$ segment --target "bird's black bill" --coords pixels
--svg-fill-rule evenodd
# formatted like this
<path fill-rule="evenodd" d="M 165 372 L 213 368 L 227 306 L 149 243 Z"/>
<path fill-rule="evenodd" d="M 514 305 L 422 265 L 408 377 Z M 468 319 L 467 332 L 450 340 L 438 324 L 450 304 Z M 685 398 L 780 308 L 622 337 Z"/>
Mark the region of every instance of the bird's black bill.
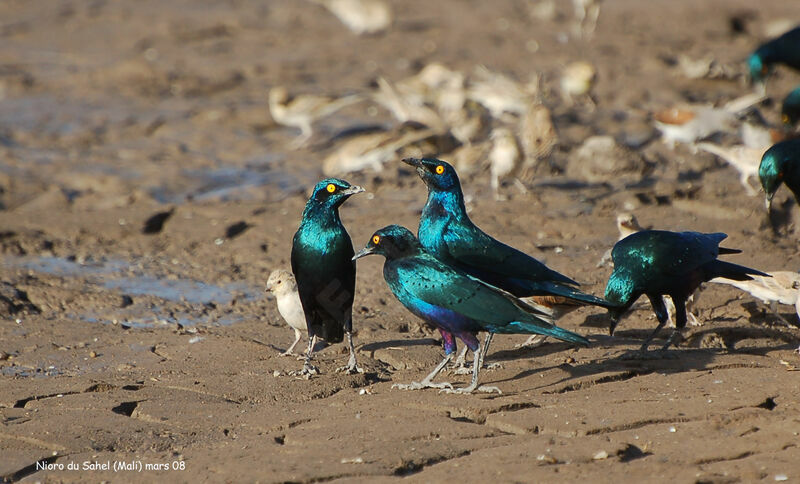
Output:
<path fill-rule="evenodd" d="M 366 191 L 363 187 L 359 186 L 352 186 L 350 187 L 340 191 L 339 193 L 345 195 L 352 195 Z"/>
<path fill-rule="evenodd" d="M 352 260 L 355 260 L 360 258 L 374 253 L 374 248 L 372 247 L 366 247 L 360 251 L 353 256 Z"/>
<path fill-rule="evenodd" d="M 416 167 L 418 167 L 422 166 L 421 159 L 417 158 L 405 158 L 401 160 L 407 164 Z"/>

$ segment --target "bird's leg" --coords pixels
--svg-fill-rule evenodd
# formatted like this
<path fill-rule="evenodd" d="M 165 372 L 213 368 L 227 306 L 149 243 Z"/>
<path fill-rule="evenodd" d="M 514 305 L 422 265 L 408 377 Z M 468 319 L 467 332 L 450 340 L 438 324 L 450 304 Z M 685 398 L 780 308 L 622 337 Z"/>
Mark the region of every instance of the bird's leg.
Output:
<path fill-rule="evenodd" d="M 312 375 L 319 374 L 319 369 L 311 364 L 312 355 L 314 344 L 315 338 L 310 336 L 306 354 L 305 352 L 304 362 L 302 370 L 298 372 L 296 371 L 291 372 L 290 374 L 296 376 L 300 376 L 308 378 Z"/>
<path fill-rule="evenodd" d="M 397 388 L 403 390 L 417 390 L 427 388 L 436 388 L 443 389 L 447 388 L 452 389 L 452 384 L 447 382 L 437 383 L 433 383 L 432 381 L 438 374 L 453 358 L 453 353 L 446 353 L 444 359 L 435 367 L 433 371 L 426 376 L 421 382 L 412 382 L 409 384 L 401 384 L 397 383 L 392 385 L 392 388 Z"/>
<path fill-rule="evenodd" d="M 344 372 L 350 374 L 360 373 L 364 373 L 364 370 L 357 365 L 355 350 L 352 338 L 352 332 L 346 332 L 346 336 L 349 348 L 349 360 L 347 365 L 336 370 L 338 372 Z"/>
<path fill-rule="evenodd" d="M 442 389 L 443 392 L 450 393 L 468 394 L 475 391 L 480 392 L 491 393 L 495 392 L 499 394 L 502 393 L 499 388 L 490 386 L 478 386 L 480 368 L 483 366 L 483 361 L 494 334 L 490 332 L 486 335 L 482 348 L 480 344 L 474 354 L 472 379 L 470 385 L 466 387 L 455 389 Z"/>
<path fill-rule="evenodd" d="M 301 338 L 301 333 L 298 329 L 294 329 L 295 335 L 295 340 L 287 350 L 279 354 L 282 356 L 294 355 L 293 351 L 296 346 L 300 340 Z"/>
<path fill-rule="evenodd" d="M 664 300 L 660 294 L 656 296 L 648 296 L 654 311 L 659 322 L 656 328 L 645 341 L 640 349 L 640 353 L 643 355 L 647 353 L 647 349 L 650 343 L 659 332 L 668 322 L 668 315 Z M 675 304 L 676 310 L 676 317 L 678 312 L 677 308 L 679 304 Z"/>
<path fill-rule="evenodd" d="M 661 348 L 662 352 L 667 350 L 671 346 L 676 343 L 676 339 L 681 338 L 682 340 L 682 331 L 685 327 L 687 322 L 686 301 L 682 298 L 671 295 L 675 309 L 675 327 L 664 346 Z"/>
<path fill-rule="evenodd" d="M 454 364 L 455 366 L 453 373 L 459 375 L 464 374 L 468 374 L 472 371 L 466 364 L 466 355 L 469 349 L 465 344 L 461 351 L 456 359 Z"/>

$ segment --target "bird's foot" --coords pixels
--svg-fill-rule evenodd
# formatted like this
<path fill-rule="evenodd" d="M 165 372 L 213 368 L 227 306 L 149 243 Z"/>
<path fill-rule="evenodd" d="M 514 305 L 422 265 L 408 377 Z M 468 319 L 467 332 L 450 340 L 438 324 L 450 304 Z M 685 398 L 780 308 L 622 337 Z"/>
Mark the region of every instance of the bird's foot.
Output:
<path fill-rule="evenodd" d="M 703 324 L 693 313 L 689 312 L 687 312 L 687 321 L 689 326 L 696 327 L 702 326 Z"/>
<path fill-rule="evenodd" d="M 503 365 L 498 362 L 494 362 L 496 363 L 489 363 L 484 365 L 483 369 L 486 370 L 495 370 L 502 369 Z"/>
<path fill-rule="evenodd" d="M 298 356 L 298 359 L 304 359 L 304 355 L 298 355 L 292 351 L 288 350 L 285 351 L 278 354 L 280 355 L 277 355 L 282 357 L 287 356 Z"/>
<path fill-rule="evenodd" d="M 359 373 L 363 374 L 365 371 L 354 362 L 352 362 L 345 366 L 337 368 L 336 372 L 348 374 L 359 374 Z"/>
<path fill-rule="evenodd" d="M 402 390 L 418 390 L 428 388 L 437 388 L 441 390 L 453 389 L 453 385 L 448 382 L 435 383 L 431 382 L 421 381 L 423 382 L 412 382 L 409 384 L 405 384 L 397 383 L 392 385 L 392 388 L 396 388 Z"/>
<path fill-rule="evenodd" d="M 461 363 L 463 364 L 457 366 L 452 370 L 453 374 L 458 375 L 468 375 L 472 373 L 472 368 L 464 363 Z"/>
<path fill-rule="evenodd" d="M 502 391 L 498 387 L 481 385 L 476 387 L 470 387 L 442 389 L 441 388 L 440 393 L 459 394 L 470 394 L 478 392 L 483 393 L 493 393 L 502 394 Z"/>
<path fill-rule="evenodd" d="M 531 335 L 526 341 L 520 344 L 515 345 L 515 347 L 520 348 L 535 348 L 540 346 L 546 341 L 546 336 L 540 335 Z"/>
<path fill-rule="evenodd" d="M 301 370 L 296 370 L 288 373 L 290 376 L 301 377 L 309 380 L 311 376 L 320 374 L 319 368 L 314 366 L 307 362 L 306 362 Z"/>

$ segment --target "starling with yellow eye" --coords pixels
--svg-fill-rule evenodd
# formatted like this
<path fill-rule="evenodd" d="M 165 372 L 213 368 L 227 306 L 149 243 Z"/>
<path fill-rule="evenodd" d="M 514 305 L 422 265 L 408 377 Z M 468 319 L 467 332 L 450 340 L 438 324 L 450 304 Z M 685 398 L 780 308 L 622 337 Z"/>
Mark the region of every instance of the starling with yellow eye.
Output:
<path fill-rule="evenodd" d="M 350 196 L 365 191 L 360 187 L 351 185 L 342 179 L 330 178 L 318 182 L 304 209 L 300 226 L 294 236 L 291 257 L 291 263 L 308 329 L 309 342 L 301 375 L 307 375 L 319 372 L 311 363 L 314 336 L 319 337 L 330 343 L 342 342 L 346 335 L 350 353 L 348 364 L 337 371 L 364 372 L 358 367 L 352 337 L 352 309 L 355 287 L 356 265 L 353 259 L 354 252 L 351 240 L 340 219 L 339 208 Z"/>
<path fill-rule="evenodd" d="M 401 389 L 413 390 L 431 387 L 454 393 L 470 393 L 474 391 L 499 392 L 498 388 L 477 386 L 483 359 L 494 333 L 515 334 L 537 334 L 551 336 L 564 341 L 585 346 L 590 342 L 584 337 L 553 325 L 552 318 L 506 292 L 486 284 L 443 262 L 425 251 L 416 237 L 405 227 L 391 225 L 377 231 L 367 245 L 354 258 L 358 258 L 371 254 L 381 254 L 386 258 L 383 270 L 385 280 L 395 296 L 408 310 L 439 330 L 443 337 L 445 358 L 424 380 L 406 385 L 398 384 Z M 455 389 L 448 383 L 433 383 L 433 378 L 452 360 L 456 347 L 454 336 L 458 338 L 475 353 L 471 383 L 467 387 Z M 488 333 L 482 347 L 476 336 L 481 330 Z"/>

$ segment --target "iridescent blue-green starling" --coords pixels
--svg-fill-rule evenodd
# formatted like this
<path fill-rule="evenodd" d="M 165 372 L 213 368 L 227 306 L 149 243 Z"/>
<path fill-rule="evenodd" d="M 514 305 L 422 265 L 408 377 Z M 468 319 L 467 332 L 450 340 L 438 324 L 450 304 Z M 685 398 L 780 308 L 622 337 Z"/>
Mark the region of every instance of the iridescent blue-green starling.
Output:
<path fill-rule="evenodd" d="M 350 352 L 348 365 L 339 369 L 349 372 L 362 372 L 357 365 L 352 338 L 352 307 L 354 298 L 356 271 L 352 242 L 341 221 L 338 210 L 342 203 L 352 195 L 364 191 L 360 186 L 352 186 L 344 180 L 329 178 L 317 183 L 304 209 L 300 226 L 294 236 L 291 257 L 292 270 L 295 276 L 299 294 L 305 315 L 309 338 L 302 374 L 309 374 L 318 372 L 310 363 L 315 335 L 332 343 L 341 342 L 346 334 Z"/>
<path fill-rule="evenodd" d="M 609 330 L 612 335 L 620 318 L 642 294 L 648 297 L 658 320 L 658 326 L 642 345 L 640 352 L 644 355 L 650 342 L 669 319 L 663 296 L 668 294 L 672 299 L 675 307 L 676 327 L 661 350 L 667 350 L 686 325 L 687 318 L 685 304 L 687 299 L 702 283 L 718 277 L 740 281 L 752 279 L 749 274 L 767 275 L 759 271 L 742 266 L 718 260 L 717 255 L 739 253 L 740 250 L 719 247 L 719 243 L 728 236 L 723 233 L 676 232 L 656 230 L 644 230 L 633 234 L 618 242 L 612 250 L 614 269 L 606 286 L 605 297 L 608 301 L 619 304 L 620 308 L 610 311 L 613 320 Z"/>
<path fill-rule="evenodd" d="M 781 63 L 793 68 L 800 70 L 800 27 L 796 27 L 780 36 L 765 43 L 758 47 L 748 58 L 748 65 L 751 81 L 755 83 L 763 83 L 770 70 L 772 65 Z"/>
<path fill-rule="evenodd" d="M 595 305 L 607 308 L 613 306 L 603 299 L 576 290 L 577 282 L 551 269 L 536 259 L 489 236 L 473 223 L 466 212 L 462 190 L 456 171 L 450 164 L 442 160 L 407 158 L 404 162 L 415 167 L 417 172 L 428 188 L 428 196 L 426 204 L 422 211 L 418 233 L 420 242 L 426 250 L 441 260 L 466 272 L 474 277 L 519 297 L 532 297 L 537 303 L 551 307 L 556 304 L 563 306 Z"/>
<path fill-rule="evenodd" d="M 781 183 L 785 183 L 795 196 L 796 200 L 800 203 L 800 139 L 792 139 L 779 142 L 768 149 L 762 157 L 759 168 L 759 178 L 766 197 L 766 208 L 770 211 L 772 200 Z"/>
<path fill-rule="evenodd" d="M 396 225 L 390 225 L 377 231 L 363 250 L 356 254 L 355 259 L 370 254 L 381 254 L 386 258 L 383 270 L 384 278 L 397 299 L 412 313 L 438 329 L 443 336 L 445 356 L 441 363 L 420 382 L 397 386 L 403 389 L 439 388 L 456 393 L 469 393 L 473 391 L 500 391 L 493 387 L 478 386 L 479 373 L 493 333 L 547 335 L 565 341 L 581 345 L 589 345 L 586 338 L 553 325 L 550 317 L 508 293 L 486 284 L 447 264 L 425 251 L 416 237 L 406 228 Z M 448 383 L 432 383 L 433 379 L 452 359 L 456 346 L 454 335 L 475 353 L 471 383 L 467 387 L 455 389 Z M 476 336 L 479 331 L 489 332 L 482 347 Z"/>
<path fill-rule="evenodd" d="M 800 119 L 800 86 L 798 86 L 787 95 L 784 99 L 781 112 L 784 125 L 791 127 L 796 125 Z"/>

